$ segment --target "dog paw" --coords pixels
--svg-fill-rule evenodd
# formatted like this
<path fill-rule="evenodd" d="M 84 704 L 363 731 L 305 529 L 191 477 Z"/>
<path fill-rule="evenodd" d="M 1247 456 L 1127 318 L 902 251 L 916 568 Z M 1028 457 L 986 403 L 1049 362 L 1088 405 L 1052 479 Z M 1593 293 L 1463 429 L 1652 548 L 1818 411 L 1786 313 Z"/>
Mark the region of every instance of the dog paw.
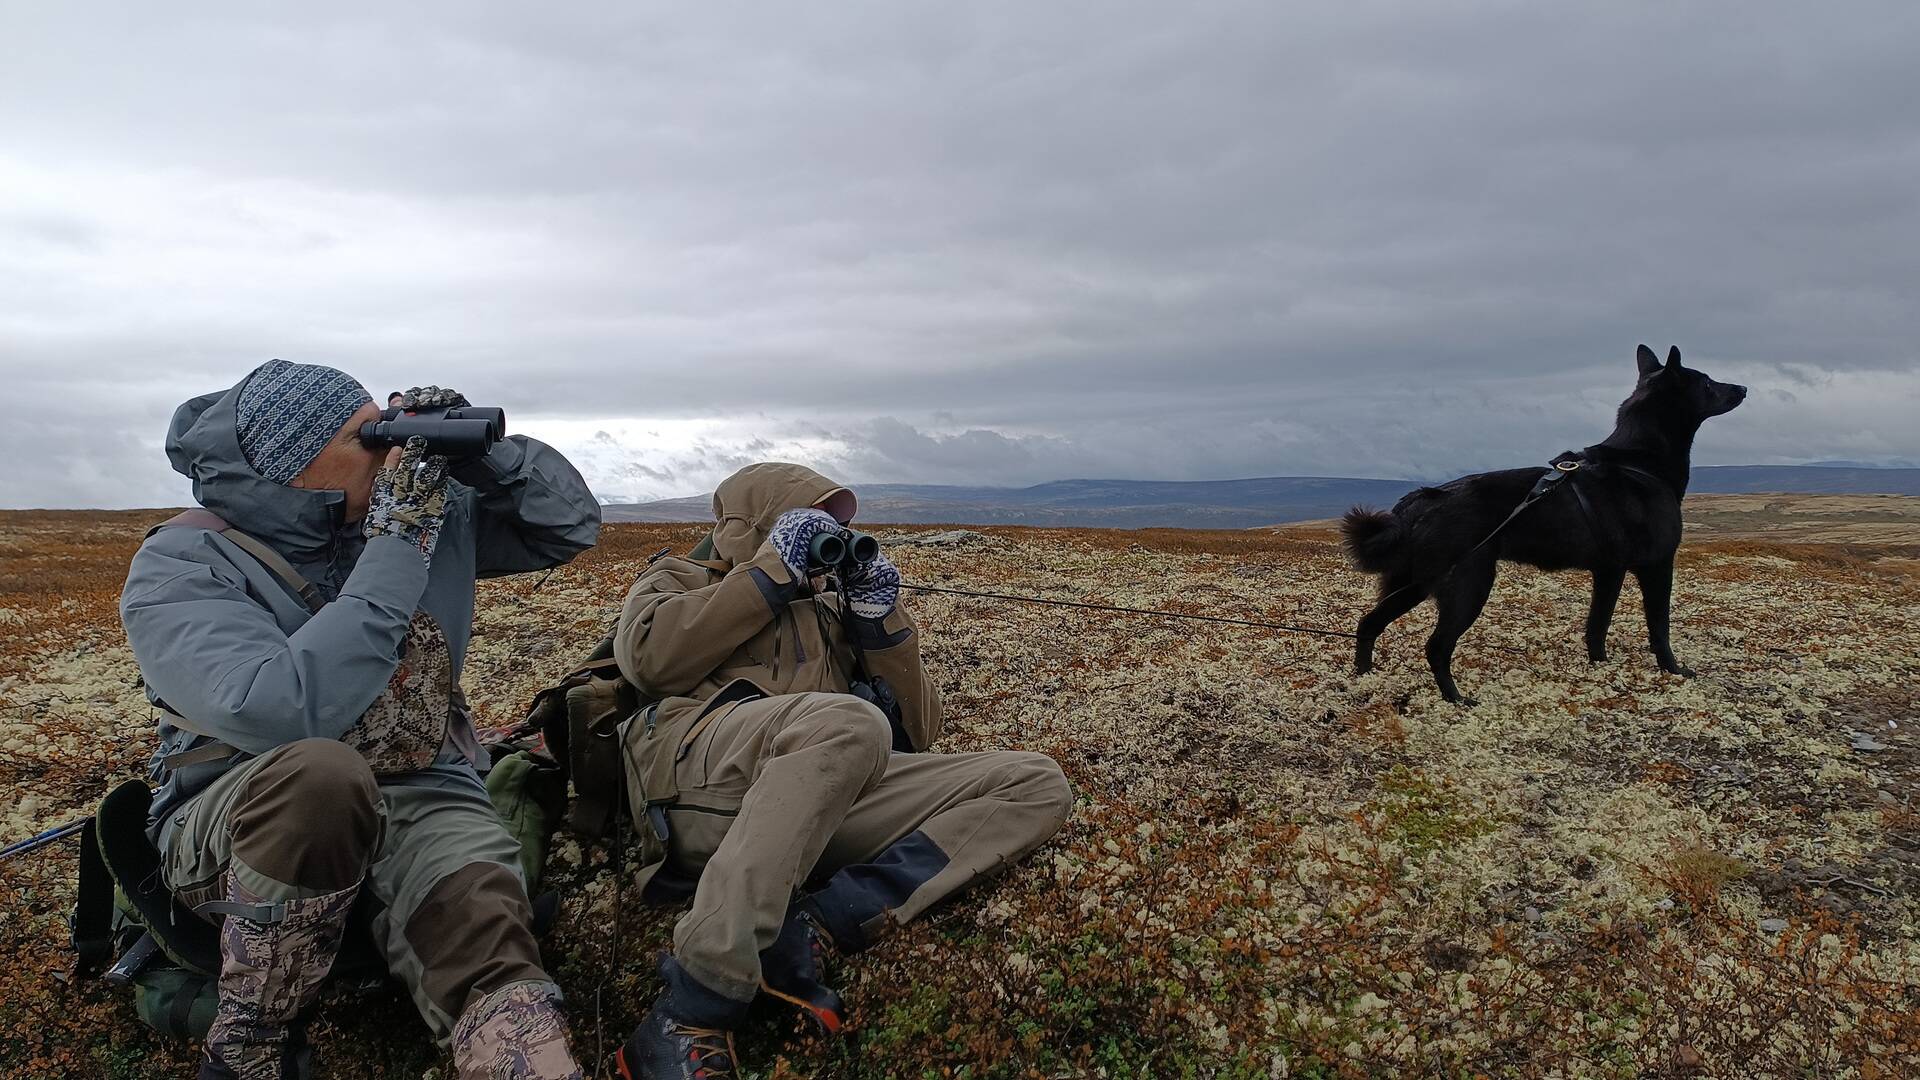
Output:
<path fill-rule="evenodd" d="M 1605 663 L 1608 659 L 1608 655 L 1605 650 L 1589 651 L 1589 661 L 1594 664 Z"/>
<path fill-rule="evenodd" d="M 1669 665 L 1662 665 L 1662 670 L 1668 674 L 1685 679 L 1690 679 L 1696 677 L 1697 673 L 1687 665 L 1676 663 Z"/>

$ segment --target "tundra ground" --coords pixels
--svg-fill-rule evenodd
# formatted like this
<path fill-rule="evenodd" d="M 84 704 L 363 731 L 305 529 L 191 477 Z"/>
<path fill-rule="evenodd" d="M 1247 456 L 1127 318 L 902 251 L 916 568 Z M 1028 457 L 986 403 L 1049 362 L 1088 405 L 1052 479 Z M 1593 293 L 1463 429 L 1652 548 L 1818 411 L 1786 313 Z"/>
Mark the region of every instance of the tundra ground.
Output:
<path fill-rule="evenodd" d="M 770 1009 L 742 1040 L 751 1076 L 1895 1076 L 1920 1074 L 1920 599 L 1913 548 L 1714 539 L 1683 548 L 1675 605 L 1675 649 L 1701 676 L 1684 682 L 1654 668 L 1630 586 L 1611 637 L 1613 660 L 1590 666 L 1580 640 L 1586 580 L 1508 568 L 1455 662 L 1473 710 L 1440 701 L 1419 654 L 1431 609 L 1410 615 L 1381 639 L 1379 671 L 1354 678 L 1348 640 L 936 595 L 912 598 L 951 717 L 943 751 L 1017 746 L 1055 755 L 1079 793 L 1068 827 L 1029 861 L 837 970 L 858 1019 L 852 1040 L 819 1042 Z M 83 815 L 111 784 L 142 773 L 152 743 L 149 714 L 114 609 L 125 565 L 143 527 L 164 513 L 0 514 L 0 840 Z M 957 547 L 919 546 L 920 528 L 880 531 L 912 581 L 1350 629 L 1372 589 L 1325 533 L 989 529 Z M 138 1025 L 126 994 L 71 977 L 65 943 L 76 851 L 69 843 L 0 865 L 0 1076 L 188 1076 L 193 1054 Z M 595 552 L 550 576 L 484 583 L 465 687 L 488 724 L 511 724 L 532 692 L 596 642 L 647 554 L 697 541 L 695 526 L 620 525 Z M 606 849 L 558 841 L 545 884 L 565 894 L 548 959 L 565 989 L 581 1058 L 615 1046 L 658 988 L 651 967 L 676 914 L 619 894 Z M 398 992 L 333 992 L 313 1027 L 324 1076 L 421 1077 L 450 1071 Z"/>

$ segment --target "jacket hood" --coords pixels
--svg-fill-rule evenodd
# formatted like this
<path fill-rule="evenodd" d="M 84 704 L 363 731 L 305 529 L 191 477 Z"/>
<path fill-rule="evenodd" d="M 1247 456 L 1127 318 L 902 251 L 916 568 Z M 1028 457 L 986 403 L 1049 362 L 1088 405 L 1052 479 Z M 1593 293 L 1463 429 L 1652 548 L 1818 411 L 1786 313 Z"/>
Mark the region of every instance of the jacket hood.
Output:
<path fill-rule="evenodd" d="M 771 462 L 748 465 L 723 481 L 715 490 L 713 543 L 715 556 L 733 566 L 749 562 L 770 532 L 775 519 L 788 510 L 821 505 L 843 523 L 851 520 L 858 506 L 853 492 L 803 465 Z"/>
<path fill-rule="evenodd" d="M 345 492 L 300 489 L 266 480 L 251 467 L 240 448 L 236 425 L 236 402 L 246 378 L 229 390 L 203 395 L 178 406 L 167 431 L 166 450 L 173 468 L 190 479 L 196 501 L 237 528 L 264 541 L 297 564 L 325 556 L 341 523 L 345 500 Z"/>

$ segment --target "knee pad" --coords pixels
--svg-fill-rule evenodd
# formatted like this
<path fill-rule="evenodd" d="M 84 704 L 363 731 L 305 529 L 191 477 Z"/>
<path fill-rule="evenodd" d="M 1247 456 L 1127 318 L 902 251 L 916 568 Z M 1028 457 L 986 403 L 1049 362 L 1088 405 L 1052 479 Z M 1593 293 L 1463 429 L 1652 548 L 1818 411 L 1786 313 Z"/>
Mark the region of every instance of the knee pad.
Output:
<path fill-rule="evenodd" d="M 370 767 L 356 751 L 334 740 L 311 739 L 288 744 L 267 755 L 248 778 L 229 814 L 234 857 L 265 877 L 291 885 L 326 890 L 345 888 L 360 881 L 380 835 L 381 797 Z"/>

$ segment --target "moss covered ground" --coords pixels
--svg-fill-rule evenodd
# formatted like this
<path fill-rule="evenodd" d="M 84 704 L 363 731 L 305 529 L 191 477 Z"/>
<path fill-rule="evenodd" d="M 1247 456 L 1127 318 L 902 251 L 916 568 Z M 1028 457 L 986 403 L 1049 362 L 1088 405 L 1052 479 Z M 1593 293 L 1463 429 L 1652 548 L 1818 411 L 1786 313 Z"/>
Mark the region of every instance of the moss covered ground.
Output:
<path fill-rule="evenodd" d="M 952 718 L 943 750 L 1025 747 L 1057 756 L 1078 791 L 1074 817 L 1032 860 L 837 970 L 858 1018 L 851 1040 L 817 1042 L 777 1011 L 757 1017 L 743 1040 L 751 1077 L 1920 1076 L 1920 587 L 1910 546 L 1760 542 L 1717 535 L 1682 551 L 1673 637 L 1698 679 L 1664 677 L 1646 653 L 1631 585 L 1612 633 L 1613 660 L 1589 666 L 1580 640 L 1585 580 L 1509 567 L 1455 662 L 1472 710 L 1440 701 L 1419 658 L 1429 608 L 1387 632 L 1376 673 L 1354 678 L 1344 640 L 944 596 L 913 599 Z M 0 513 L 0 838 L 10 840 L 79 815 L 111 784 L 144 771 L 151 723 L 114 610 L 127 558 L 156 513 Z M 922 527 L 880 530 L 911 580 L 1348 629 L 1372 593 L 1324 530 L 1224 532 L 987 529 L 959 547 L 918 546 Z M 0 1076 L 188 1076 L 193 1054 L 140 1028 L 123 993 L 72 976 L 64 942 L 76 850 L 67 844 L 0 865 Z M 620 525 L 597 551 L 553 575 L 484 583 L 465 686 L 487 723 L 511 724 L 533 691 L 597 641 L 646 555 L 697 540 L 695 526 Z M 547 870 L 565 899 L 548 958 L 565 989 L 581 1056 L 617 1043 L 657 989 L 649 958 L 667 942 L 674 914 L 620 894 L 607 850 L 560 841 Z M 314 1027 L 324 1076 L 419 1077 L 450 1072 L 398 993 L 338 988 Z"/>

